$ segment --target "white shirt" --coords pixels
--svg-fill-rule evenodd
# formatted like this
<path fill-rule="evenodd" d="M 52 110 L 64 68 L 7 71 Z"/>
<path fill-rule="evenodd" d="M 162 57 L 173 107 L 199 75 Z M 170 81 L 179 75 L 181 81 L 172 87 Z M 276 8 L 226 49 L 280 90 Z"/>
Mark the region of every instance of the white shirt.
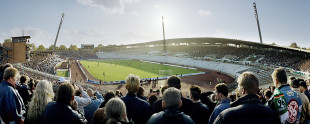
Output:
<path fill-rule="evenodd" d="M 77 101 L 78 105 L 78 111 L 82 113 L 83 115 L 84 113 L 84 107 L 90 104 L 91 102 L 91 100 L 88 94 L 84 91 L 82 91 L 82 97 L 78 96 L 74 96 L 76 101 Z"/>

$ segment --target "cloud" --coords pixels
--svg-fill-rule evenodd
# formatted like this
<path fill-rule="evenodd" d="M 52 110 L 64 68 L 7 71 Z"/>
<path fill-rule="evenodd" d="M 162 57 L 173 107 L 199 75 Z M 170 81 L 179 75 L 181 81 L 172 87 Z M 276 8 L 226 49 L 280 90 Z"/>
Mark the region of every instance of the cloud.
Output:
<path fill-rule="evenodd" d="M 161 6 L 157 4 L 152 7 L 154 8 L 161 8 Z"/>
<path fill-rule="evenodd" d="M 126 3 L 139 2 L 141 0 L 122 0 Z"/>
<path fill-rule="evenodd" d="M 200 16 L 211 16 L 212 14 L 212 12 L 207 10 L 199 10 L 198 13 Z"/>
<path fill-rule="evenodd" d="M 56 35 L 50 33 L 41 29 L 34 27 L 24 27 L 22 28 L 15 28 L 8 32 L 10 33 L 6 34 L 11 37 L 18 36 L 23 36 L 21 35 L 29 36 L 27 35 L 31 36 L 30 43 L 35 43 L 37 45 L 41 45 L 41 44 L 45 46 L 49 45 L 54 43 L 55 37 Z"/>
<path fill-rule="evenodd" d="M 122 14 L 124 13 L 124 2 L 133 2 L 137 0 L 123 0 L 125 1 L 121 0 L 77 0 L 77 3 L 94 7 L 97 7 L 102 9 L 106 12 L 112 14 L 117 14 L 115 13 Z"/>
<path fill-rule="evenodd" d="M 135 16 L 139 16 L 140 14 L 140 13 L 136 11 L 132 11 L 131 14 Z"/>

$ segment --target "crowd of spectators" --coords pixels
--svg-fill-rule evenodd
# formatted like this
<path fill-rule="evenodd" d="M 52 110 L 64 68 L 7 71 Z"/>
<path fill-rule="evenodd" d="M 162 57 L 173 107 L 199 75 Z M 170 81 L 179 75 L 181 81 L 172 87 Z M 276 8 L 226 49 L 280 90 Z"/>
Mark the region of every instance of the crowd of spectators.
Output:
<path fill-rule="evenodd" d="M 298 123 L 305 124 L 310 122 L 310 103 L 309 80 L 297 79 L 293 77 L 287 77 L 284 69 L 278 68 L 273 71 L 272 76 L 274 85 L 266 89 L 259 89 L 259 81 L 255 73 L 249 72 L 244 72 L 237 78 L 238 87 L 235 89 L 234 94 L 230 93 L 228 87 L 225 83 L 220 83 L 215 86 L 213 91 L 209 91 L 203 92 L 199 86 L 193 84 L 189 89 L 189 96 L 183 96 L 181 92 L 181 79 L 176 76 L 170 76 L 166 81 L 166 86 L 161 88 L 161 93 L 146 92 L 140 82 L 140 78 L 135 75 L 129 75 L 126 79 L 125 86 L 128 92 L 123 96 L 119 90 L 101 93 L 91 88 L 84 87 L 65 80 L 60 80 L 56 83 L 50 82 L 46 80 L 35 80 L 28 76 L 24 75 L 19 76 L 19 71 L 10 64 L 5 64 L 1 69 L 0 76 L 3 79 L 0 84 L 0 111 L 1 123 L 6 123 L 53 124 L 57 123 L 92 124 L 97 124 L 101 123 L 112 124 L 202 124 L 217 124 L 236 123 L 240 124 L 247 123 L 261 124 L 264 123 L 268 124 L 289 123 Z"/>
<path fill-rule="evenodd" d="M 60 62 L 64 61 L 63 60 L 60 56 L 53 54 L 34 54 L 33 56 L 32 54 L 30 61 L 25 63 L 25 67 L 28 67 L 41 72 L 52 74 L 56 74 L 56 72 L 54 70 L 54 66 Z"/>
<path fill-rule="evenodd" d="M 83 60 L 92 59 L 96 59 L 99 57 L 95 56 L 97 55 L 89 51 L 85 51 L 81 50 L 79 51 L 58 51 L 57 54 L 65 58 L 79 59 L 79 60 L 83 59 L 81 60 L 85 59 Z"/>

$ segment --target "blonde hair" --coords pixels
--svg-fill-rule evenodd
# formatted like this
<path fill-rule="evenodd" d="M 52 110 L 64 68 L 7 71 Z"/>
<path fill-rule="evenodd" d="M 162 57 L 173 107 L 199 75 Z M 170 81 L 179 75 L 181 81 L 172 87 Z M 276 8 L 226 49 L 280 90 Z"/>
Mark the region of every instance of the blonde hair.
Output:
<path fill-rule="evenodd" d="M 256 94 L 259 89 L 259 81 L 255 74 L 251 72 L 243 72 L 238 78 L 237 80 L 238 84 L 244 88 L 245 89 L 246 89 L 248 94 Z"/>
<path fill-rule="evenodd" d="M 12 67 L 7 67 L 9 68 L 6 68 L 3 75 L 3 79 L 6 80 L 10 79 L 11 77 L 15 77 L 20 74 L 19 73 L 19 72 L 16 68 Z"/>
<path fill-rule="evenodd" d="M 45 108 L 46 105 L 50 102 L 51 102 L 54 96 L 53 87 L 52 89 L 52 84 L 46 80 L 40 80 L 36 86 L 31 102 L 29 103 L 29 107 L 28 111 L 27 118 L 28 119 L 30 123 L 37 123 L 38 120 L 41 115 L 41 114 Z"/>
<path fill-rule="evenodd" d="M 126 81 L 126 87 L 128 91 L 128 92 L 132 93 L 136 93 L 140 85 L 140 80 L 139 76 L 138 76 L 131 74 L 127 76 Z"/>

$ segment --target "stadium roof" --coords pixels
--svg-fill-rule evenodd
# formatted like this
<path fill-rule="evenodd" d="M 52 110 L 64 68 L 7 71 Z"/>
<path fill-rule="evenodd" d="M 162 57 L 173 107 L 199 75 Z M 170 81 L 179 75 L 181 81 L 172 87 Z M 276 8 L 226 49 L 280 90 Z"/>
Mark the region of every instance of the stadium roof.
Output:
<path fill-rule="evenodd" d="M 310 54 L 310 51 L 301 49 L 294 48 L 281 46 L 266 44 L 264 44 L 257 42 L 246 41 L 234 39 L 221 38 L 205 37 L 201 37 L 199 38 L 182 38 L 170 39 L 166 39 L 166 44 L 179 43 L 198 44 L 226 44 L 243 45 L 252 46 L 258 48 L 269 48 L 281 50 L 285 50 L 295 52 L 299 52 L 307 54 Z M 126 46 L 137 46 L 152 45 L 156 45 L 163 44 L 163 40 L 157 40 L 159 41 L 154 41 L 142 43 L 133 44 L 125 45 Z"/>

